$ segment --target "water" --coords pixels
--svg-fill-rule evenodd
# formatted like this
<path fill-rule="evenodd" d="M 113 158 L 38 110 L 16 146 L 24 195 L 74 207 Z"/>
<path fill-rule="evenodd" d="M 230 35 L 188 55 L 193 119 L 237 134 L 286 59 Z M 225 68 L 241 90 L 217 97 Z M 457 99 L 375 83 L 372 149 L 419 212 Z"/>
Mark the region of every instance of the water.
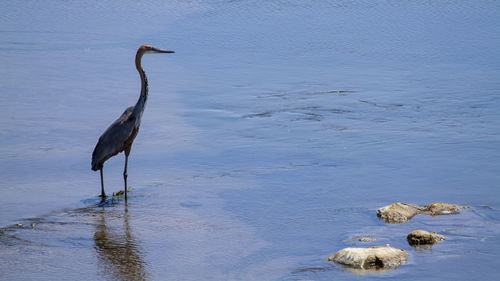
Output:
<path fill-rule="evenodd" d="M 499 47 L 500 5 L 494 1 L 418 1 L 409 3 L 398 1 L 209 1 L 84 2 L 75 3 L 24 1 L 4 4 L 0 18 L 0 94 L 2 98 L 0 116 L 0 227 L 0 280 L 60 279 L 235 280 L 444 280 L 499 279 L 500 273 L 496 268 L 500 250 L 500 201 L 498 196 L 500 144 L 500 58 Z M 132 62 L 137 47 L 145 43 L 177 51 L 171 55 L 144 56 L 143 63 L 150 82 L 150 97 L 129 162 L 129 180 L 132 190 L 128 204 L 118 199 L 99 207 L 99 175 L 90 170 L 90 156 L 101 132 L 129 106 L 137 101 L 140 81 Z M 408 263 L 394 271 L 359 274 L 325 261 L 329 255 L 354 243 L 349 238 L 358 235 L 371 235 L 378 240 L 361 246 L 390 244 L 410 252 Z M 376 209 L 397 201 L 422 205 L 439 201 L 472 206 L 458 215 L 437 217 L 417 216 L 408 224 L 389 225 L 377 220 Z M 407 245 L 405 235 L 416 228 L 445 234 L 449 239 L 423 252 Z M 105 183 L 108 194 L 121 190 L 124 157 L 121 153 L 105 163 Z"/>

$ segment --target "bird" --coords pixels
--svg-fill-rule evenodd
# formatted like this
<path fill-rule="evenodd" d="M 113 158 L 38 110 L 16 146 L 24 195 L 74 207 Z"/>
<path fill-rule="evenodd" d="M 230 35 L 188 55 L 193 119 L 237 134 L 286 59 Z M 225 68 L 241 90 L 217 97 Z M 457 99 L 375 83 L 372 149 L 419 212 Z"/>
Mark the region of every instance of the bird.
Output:
<path fill-rule="evenodd" d="M 127 108 L 120 117 L 111 124 L 100 137 L 92 154 L 92 165 L 91 167 L 93 171 L 100 170 L 101 190 L 101 199 L 103 200 L 107 197 L 104 190 L 103 171 L 104 162 L 113 156 L 121 152 L 125 153 L 125 164 L 123 173 L 125 188 L 125 200 L 127 200 L 127 173 L 128 157 L 130 153 L 133 142 L 138 133 L 141 122 L 141 118 L 144 111 L 148 95 L 148 81 L 145 72 L 141 66 L 141 62 L 143 55 L 157 53 L 175 53 L 174 51 L 155 48 L 151 45 L 141 45 L 136 53 L 135 62 L 136 68 L 139 73 L 141 81 L 141 90 L 139 98 L 136 104 Z"/>

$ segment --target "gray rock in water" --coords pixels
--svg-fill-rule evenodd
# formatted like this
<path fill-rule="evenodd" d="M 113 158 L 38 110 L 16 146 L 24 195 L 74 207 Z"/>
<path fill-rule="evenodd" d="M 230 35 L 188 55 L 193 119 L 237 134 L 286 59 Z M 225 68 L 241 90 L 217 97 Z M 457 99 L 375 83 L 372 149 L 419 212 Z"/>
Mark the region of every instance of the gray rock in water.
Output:
<path fill-rule="evenodd" d="M 364 242 L 364 243 L 376 241 L 376 238 L 374 238 L 370 236 L 356 236 L 352 238 L 355 239 L 359 241 L 360 242 Z"/>
<path fill-rule="evenodd" d="M 329 257 L 328 260 L 337 263 L 351 267 L 366 270 L 374 270 L 394 269 L 406 262 L 408 254 L 403 250 L 388 246 L 379 246 L 364 248 L 359 248 L 351 247 L 342 249 Z"/>
<path fill-rule="evenodd" d="M 415 215 L 420 214 L 427 214 L 433 216 L 445 215 L 450 214 L 456 214 L 460 212 L 458 210 L 470 208 L 467 206 L 461 206 L 453 204 L 445 203 L 432 203 L 422 207 L 417 206 L 405 203 L 399 203 L 399 202 L 381 208 L 377 210 L 377 214 L 380 218 L 386 222 L 391 223 L 402 223 L 407 222 L 412 219 Z"/>
<path fill-rule="evenodd" d="M 343 242 L 350 243 L 354 245 L 355 245 L 360 242 L 363 243 L 367 243 L 377 241 L 375 240 L 377 239 L 370 235 L 363 236 L 357 235 L 358 236 L 353 236 L 349 238 L 344 240 Z"/>
<path fill-rule="evenodd" d="M 461 206 L 453 204 L 445 203 L 432 203 L 427 205 L 422 208 L 422 213 L 428 214 L 432 216 L 446 215 L 451 214 L 457 214 L 462 209 L 466 209 L 470 207 L 466 206 Z"/>
<path fill-rule="evenodd" d="M 381 208 L 377 210 L 377 214 L 380 218 L 386 222 L 391 223 L 400 223 L 407 222 L 414 216 L 422 212 L 422 208 L 414 205 L 403 203 L 398 202 Z"/>
<path fill-rule="evenodd" d="M 407 239 L 408 243 L 412 246 L 425 245 L 432 245 L 438 242 L 440 242 L 446 239 L 447 238 L 443 235 L 438 234 L 435 232 L 430 232 L 423 230 L 414 230 L 407 235 Z"/>

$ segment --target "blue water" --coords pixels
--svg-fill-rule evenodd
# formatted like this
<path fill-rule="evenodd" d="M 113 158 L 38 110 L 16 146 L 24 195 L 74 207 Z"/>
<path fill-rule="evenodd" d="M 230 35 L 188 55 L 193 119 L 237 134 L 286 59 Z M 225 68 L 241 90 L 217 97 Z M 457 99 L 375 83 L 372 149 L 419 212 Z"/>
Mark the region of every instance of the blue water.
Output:
<path fill-rule="evenodd" d="M 54 279 L 241 280 L 352 280 L 381 279 L 404 280 L 492 280 L 500 278 L 496 265 L 500 254 L 499 187 L 500 149 L 500 4 L 494 1 L 288 1 L 182 1 L 110 2 L 86 1 L 75 3 L 29 1 L 5 3 L 0 16 L 0 93 L 2 109 L 0 113 L 0 195 L 0 280 Z M 130 198 L 127 206 L 120 200 L 98 207 L 99 175 L 90 170 L 90 156 L 100 134 L 129 106 L 135 104 L 141 88 L 133 60 L 137 47 L 146 43 L 177 52 L 173 54 L 144 56 L 143 65 L 150 81 L 150 98 L 129 161 Z M 408 263 L 393 271 L 359 274 L 325 261 L 330 254 L 354 244 L 349 238 L 356 235 L 371 235 L 378 240 L 356 246 L 391 245 L 408 251 Z M 389 225 L 377 219 L 376 210 L 395 201 L 423 205 L 436 201 L 472 206 L 458 215 L 436 217 L 418 216 L 407 224 Z M 449 238 L 425 252 L 407 245 L 405 235 L 416 228 L 442 233 Z M 124 157 L 121 153 L 105 163 L 105 190 L 110 194 L 123 189 L 122 174 Z"/>

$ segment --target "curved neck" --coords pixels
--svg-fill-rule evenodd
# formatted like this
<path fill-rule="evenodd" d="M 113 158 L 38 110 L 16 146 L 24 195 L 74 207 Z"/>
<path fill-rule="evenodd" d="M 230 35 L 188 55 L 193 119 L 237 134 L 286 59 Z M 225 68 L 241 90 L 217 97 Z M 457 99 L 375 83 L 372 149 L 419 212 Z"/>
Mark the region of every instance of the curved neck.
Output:
<path fill-rule="evenodd" d="M 141 117 L 147 100 L 148 94 L 148 83 L 147 78 L 145 72 L 142 68 L 141 63 L 142 56 L 143 54 L 142 52 L 138 52 L 135 59 L 136 67 L 139 73 L 141 81 L 141 91 L 140 96 L 134 108 L 133 115 Z"/>

